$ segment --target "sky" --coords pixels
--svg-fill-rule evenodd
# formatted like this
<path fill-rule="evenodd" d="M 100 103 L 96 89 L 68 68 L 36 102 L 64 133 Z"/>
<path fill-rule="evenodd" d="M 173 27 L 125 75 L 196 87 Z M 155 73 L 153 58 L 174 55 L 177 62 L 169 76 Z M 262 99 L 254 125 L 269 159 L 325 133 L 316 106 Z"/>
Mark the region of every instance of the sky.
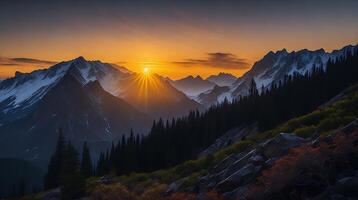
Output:
<path fill-rule="evenodd" d="M 104 0 L 100 1 L 88 0 L 0 0 L 0 78 L 12 76 L 16 71 L 29 72 L 35 69 L 47 67 L 54 63 L 83 56 L 88 60 L 98 60 L 122 65 L 133 71 L 140 72 L 146 67 L 156 73 L 176 79 L 189 75 L 199 75 L 203 77 L 220 72 L 228 72 L 238 76 L 249 70 L 253 63 L 270 51 L 275 51 L 285 48 L 290 51 L 306 48 L 313 50 L 323 48 L 328 51 L 340 48 L 346 45 L 358 43 L 358 0 L 317 0 L 313 1 L 275 0 L 222 0 L 168 0 L 164 1 L 154 0 Z"/>

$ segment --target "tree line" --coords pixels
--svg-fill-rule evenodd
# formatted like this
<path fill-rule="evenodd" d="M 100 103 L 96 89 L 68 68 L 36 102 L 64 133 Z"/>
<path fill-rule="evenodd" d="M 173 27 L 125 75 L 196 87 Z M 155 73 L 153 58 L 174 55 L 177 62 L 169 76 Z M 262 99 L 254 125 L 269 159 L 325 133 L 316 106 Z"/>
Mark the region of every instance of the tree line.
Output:
<path fill-rule="evenodd" d="M 136 135 L 131 131 L 128 137 L 123 136 L 116 144 L 112 144 L 111 149 L 105 153 L 102 153 L 97 163 L 96 175 L 101 175 L 114 172 L 118 175 L 126 174 L 137 171 L 151 171 L 173 166 L 189 159 L 195 159 L 198 153 L 210 145 L 219 137 L 229 130 L 236 127 L 257 123 L 260 131 L 264 131 L 270 129 L 291 118 L 311 112 L 319 106 L 333 97 L 346 88 L 358 81 L 358 52 L 352 54 L 348 54 L 334 60 L 329 60 L 325 69 L 321 66 L 314 66 L 312 70 L 307 72 L 303 76 L 297 73 L 292 75 L 285 76 L 283 80 L 272 83 L 268 88 L 257 86 L 253 78 L 249 90 L 249 95 L 240 97 L 232 102 L 224 101 L 223 103 L 212 106 L 205 112 L 201 113 L 197 110 L 190 112 L 187 116 L 175 119 L 165 121 L 161 119 L 154 121 L 149 134 L 143 137 Z"/>

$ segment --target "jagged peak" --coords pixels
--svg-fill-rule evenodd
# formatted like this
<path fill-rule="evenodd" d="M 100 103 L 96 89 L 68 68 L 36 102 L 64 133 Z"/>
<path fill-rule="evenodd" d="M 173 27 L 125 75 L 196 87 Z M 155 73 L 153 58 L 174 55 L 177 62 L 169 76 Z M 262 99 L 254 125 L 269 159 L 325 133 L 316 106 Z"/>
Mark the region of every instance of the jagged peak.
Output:
<path fill-rule="evenodd" d="M 287 54 L 288 52 L 286 48 L 281 49 L 283 50 L 278 50 L 275 52 L 271 51 L 267 54 L 265 55 L 271 55 L 272 54 L 276 55 L 283 54 Z"/>
<path fill-rule="evenodd" d="M 284 48 L 280 51 L 279 52 L 283 53 L 287 53 L 287 49 L 285 48 Z"/>
<path fill-rule="evenodd" d="M 199 75 L 198 75 L 194 78 L 196 79 L 203 80 L 201 76 Z"/>
<path fill-rule="evenodd" d="M 80 56 L 72 60 L 74 61 L 78 61 L 83 62 L 88 61 L 82 56 Z"/>
<path fill-rule="evenodd" d="M 232 75 L 229 73 L 222 72 L 218 73 L 218 76 L 225 75 Z"/>
<path fill-rule="evenodd" d="M 15 73 L 15 77 L 16 77 L 26 74 L 19 71 L 16 71 Z"/>

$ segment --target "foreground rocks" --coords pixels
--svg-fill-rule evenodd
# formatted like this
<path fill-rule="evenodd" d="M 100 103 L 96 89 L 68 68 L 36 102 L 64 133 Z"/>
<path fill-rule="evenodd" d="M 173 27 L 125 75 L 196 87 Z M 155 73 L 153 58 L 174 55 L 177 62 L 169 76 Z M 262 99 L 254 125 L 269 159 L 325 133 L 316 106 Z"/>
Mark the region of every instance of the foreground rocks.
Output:
<path fill-rule="evenodd" d="M 228 198 L 233 198 L 246 190 L 245 185 L 253 181 L 262 170 L 271 166 L 277 158 L 288 153 L 289 149 L 298 146 L 307 140 L 289 133 L 281 133 L 273 138 L 257 145 L 243 152 L 229 155 L 219 163 L 205 176 L 200 178 L 199 184 L 200 192 L 204 192 L 211 189 L 214 189 L 218 191 Z"/>
<path fill-rule="evenodd" d="M 345 135 L 350 134 L 354 131 L 358 130 L 358 120 L 356 120 L 345 127 L 336 131 L 336 132 L 329 136 L 317 138 L 317 136 L 309 139 L 305 139 L 289 133 L 282 133 L 245 151 L 229 155 L 215 166 L 204 176 L 200 178 L 198 186 L 200 194 L 213 189 L 223 194 L 226 199 L 235 199 L 243 195 L 247 190 L 249 184 L 253 183 L 263 170 L 271 168 L 275 162 L 277 160 L 283 156 L 288 154 L 291 149 L 297 147 L 304 145 L 308 145 L 314 147 L 318 145 L 322 142 L 329 144 L 332 143 L 337 134 Z M 291 187 L 306 189 L 304 188 L 322 192 L 316 199 L 355 199 L 358 195 L 358 172 L 352 171 L 347 172 L 342 172 L 342 175 L 338 176 L 338 179 L 332 186 L 318 178 L 313 177 L 313 178 L 299 181 Z"/>
<path fill-rule="evenodd" d="M 199 154 L 199 157 L 205 156 L 213 154 L 219 150 L 228 146 L 234 142 L 240 140 L 241 140 L 250 135 L 255 135 L 258 131 L 258 129 L 257 124 L 251 124 L 251 125 L 234 128 L 226 132 L 224 135 L 219 138 L 215 140 L 215 142 L 206 149 Z"/>

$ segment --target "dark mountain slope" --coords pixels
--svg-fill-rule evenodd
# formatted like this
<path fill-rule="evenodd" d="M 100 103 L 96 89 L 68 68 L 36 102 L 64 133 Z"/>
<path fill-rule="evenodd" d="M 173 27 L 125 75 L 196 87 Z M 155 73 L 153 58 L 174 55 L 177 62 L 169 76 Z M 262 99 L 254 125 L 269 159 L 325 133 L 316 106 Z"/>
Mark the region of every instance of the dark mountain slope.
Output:
<path fill-rule="evenodd" d="M 0 157 L 15 157 L 24 159 L 37 160 L 41 163 L 46 164 L 52 151 L 58 136 L 57 129 L 61 128 L 66 138 L 70 140 L 80 149 L 84 141 L 88 142 L 90 146 L 93 146 L 93 152 L 99 152 L 99 150 L 109 146 L 114 139 L 119 137 L 123 134 L 129 134 L 131 127 L 136 131 L 143 133 L 149 127 L 150 119 L 144 114 L 139 112 L 125 102 L 113 96 L 106 92 L 96 83 L 90 83 L 86 88 L 78 81 L 77 70 L 75 69 L 69 71 L 60 81 L 56 86 L 51 89 L 41 100 L 34 111 L 26 117 L 0 127 L 0 139 Z M 12 145 L 16 141 L 16 145 Z"/>

